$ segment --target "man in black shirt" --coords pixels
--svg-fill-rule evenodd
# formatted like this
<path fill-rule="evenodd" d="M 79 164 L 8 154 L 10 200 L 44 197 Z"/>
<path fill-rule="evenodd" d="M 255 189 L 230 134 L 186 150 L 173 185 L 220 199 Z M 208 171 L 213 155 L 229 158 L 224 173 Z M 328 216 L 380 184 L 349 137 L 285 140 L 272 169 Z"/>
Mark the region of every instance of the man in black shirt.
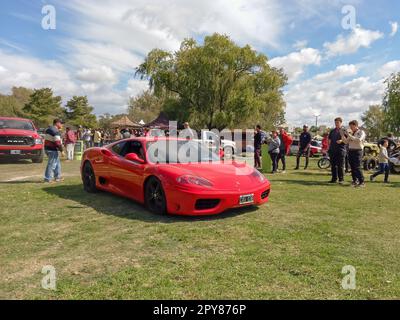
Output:
<path fill-rule="evenodd" d="M 254 167 L 258 169 L 261 168 L 261 162 L 260 157 L 261 153 L 262 137 L 261 126 L 259 125 L 257 125 L 254 137 Z"/>
<path fill-rule="evenodd" d="M 344 181 L 344 166 L 346 154 L 346 146 L 341 137 L 342 123 L 343 121 L 340 117 L 335 119 L 335 128 L 329 132 L 329 153 L 331 164 L 331 175 L 332 175 L 330 183 L 337 183 L 338 178 L 341 185 Z"/>
<path fill-rule="evenodd" d="M 299 149 L 297 155 L 296 162 L 297 164 L 295 170 L 299 170 L 300 161 L 300 157 L 304 154 L 306 158 L 306 161 L 304 169 L 306 170 L 308 166 L 309 162 L 310 151 L 311 145 L 312 137 L 308 130 L 309 130 L 308 125 L 304 125 L 303 127 L 303 131 L 300 136 L 299 147 Z"/>

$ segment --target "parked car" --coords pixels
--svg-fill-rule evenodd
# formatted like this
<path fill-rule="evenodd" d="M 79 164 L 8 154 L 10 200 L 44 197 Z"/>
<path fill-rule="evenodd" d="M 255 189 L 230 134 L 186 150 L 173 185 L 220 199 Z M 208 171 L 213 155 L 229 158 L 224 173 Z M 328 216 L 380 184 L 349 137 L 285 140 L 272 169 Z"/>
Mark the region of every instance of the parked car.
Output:
<path fill-rule="evenodd" d="M 223 151 L 224 155 L 225 158 L 229 158 L 233 156 L 237 151 L 236 147 L 236 143 L 234 141 L 221 138 L 218 135 L 211 131 L 202 131 L 201 134 L 201 141 L 207 146 L 212 148 L 215 147 L 215 142 L 219 140 L 220 146 L 220 147 Z"/>
<path fill-rule="evenodd" d="M 320 141 L 312 140 L 311 145 L 310 151 L 310 155 L 311 157 L 318 156 L 322 155 L 322 150 L 321 143 Z M 293 140 L 293 142 L 290 148 L 289 154 L 290 153 L 291 155 L 295 155 L 298 153 L 299 147 L 299 140 Z"/>
<path fill-rule="evenodd" d="M 39 163 L 43 162 L 44 150 L 44 140 L 38 133 L 32 121 L 28 119 L 7 117 L 0 117 L 0 159 L 9 159 L 13 160 L 26 159 L 30 159 L 35 163 Z"/>
<path fill-rule="evenodd" d="M 244 163 L 220 161 L 218 156 L 210 152 L 204 144 L 198 141 L 173 138 L 164 138 L 138 137 L 115 142 L 105 147 L 87 149 L 84 153 L 81 164 L 81 172 L 84 189 L 91 193 L 102 190 L 114 193 L 129 198 L 146 205 L 150 211 L 159 214 L 198 215 L 207 215 L 218 214 L 231 208 L 261 205 L 268 201 L 270 192 L 270 183 L 260 172 Z M 187 150 L 191 150 L 189 157 Z"/>

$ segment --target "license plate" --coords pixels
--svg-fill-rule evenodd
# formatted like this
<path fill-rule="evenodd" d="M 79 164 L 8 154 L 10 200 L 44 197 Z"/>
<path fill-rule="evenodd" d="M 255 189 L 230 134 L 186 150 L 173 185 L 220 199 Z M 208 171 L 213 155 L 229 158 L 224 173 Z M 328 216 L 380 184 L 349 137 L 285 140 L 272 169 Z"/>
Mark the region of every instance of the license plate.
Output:
<path fill-rule="evenodd" d="M 239 202 L 241 205 L 244 204 L 250 204 L 254 202 L 254 194 L 249 194 L 247 195 L 241 195 L 239 201 Z"/>
<path fill-rule="evenodd" d="M 21 154 L 21 150 L 10 150 L 10 154 L 14 155 Z"/>

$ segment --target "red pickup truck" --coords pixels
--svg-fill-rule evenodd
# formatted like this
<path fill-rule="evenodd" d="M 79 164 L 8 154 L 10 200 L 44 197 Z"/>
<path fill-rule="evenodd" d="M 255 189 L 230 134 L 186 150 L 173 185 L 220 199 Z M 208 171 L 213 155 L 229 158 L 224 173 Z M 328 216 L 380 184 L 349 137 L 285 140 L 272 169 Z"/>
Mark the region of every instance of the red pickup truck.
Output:
<path fill-rule="evenodd" d="M 44 142 L 42 137 L 38 133 L 32 121 L 28 119 L 5 117 L 0 117 L 0 159 L 10 159 L 14 160 L 23 159 L 31 159 L 33 163 L 42 163 L 44 154 Z"/>

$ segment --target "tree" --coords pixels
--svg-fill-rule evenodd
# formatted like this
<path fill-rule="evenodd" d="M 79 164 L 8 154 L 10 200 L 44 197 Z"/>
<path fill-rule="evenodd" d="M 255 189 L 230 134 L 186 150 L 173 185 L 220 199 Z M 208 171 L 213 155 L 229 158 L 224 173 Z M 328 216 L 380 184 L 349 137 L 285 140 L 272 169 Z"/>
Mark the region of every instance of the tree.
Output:
<path fill-rule="evenodd" d="M 11 95 L 0 95 L 0 115 L 4 116 L 17 117 L 24 117 L 25 115 L 23 111 L 24 105 L 29 102 L 30 96 L 33 92 L 32 90 L 22 87 L 13 87 Z"/>
<path fill-rule="evenodd" d="M 386 89 L 383 101 L 383 107 L 385 114 L 385 123 L 389 131 L 393 131 L 394 133 L 399 134 L 400 132 L 400 71 L 396 74 L 392 74 L 385 82 L 387 86 Z"/>
<path fill-rule="evenodd" d="M 73 98 L 68 101 L 66 105 L 66 111 L 67 121 L 71 124 L 77 126 L 81 126 L 88 127 L 92 128 L 97 126 L 97 121 L 96 116 L 92 113 L 94 109 L 93 107 L 89 105 L 88 100 L 86 96 L 73 96 Z"/>
<path fill-rule="evenodd" d="M 156 118 L 162 110 L 163 105 L 165 100 L 156 96 L 149 90 L 147 90 L 137 97 L 130 99 L 128 109 L 128 117 L 138 122 L 142 120 L 147 123 Z"/>
<path fill-rule="evenodd" d="M 170 101 L 169 107 L 173 106 L 178 114 L 188 114 L 193 127 L 210 129 L 215 128 L 221 130 L 228 127 L 233 128 L 234 126 L 260 123 L 265 127 L 272 126 L 280 116 L 285 104 L 283 99 L 282 88 L 286 83 L 287 79 L 283 72 L 268 65 L 266 56 L 253 50 L 249 45 L 239 47 L 225 35 L 213 34 L 215 35 L 205 37 L 203 45 L 199 45 L 194 39 L 186 39 L 182 43 L 179 51 L 172 53 L 157 49 L 152 50 L 141 65 L 136 69 L 136 75 L 147 79 L 156 96 L 161 98 L 175 100 L 174 104 Z M 185 109 L 184 113 L 179 109 Z"/>
<path fill-rule="evenodd" d="M 59 118 L 63 114 L 63 110 L 61 106 L 61 100 L 62 100 L 60 96 L 53 96 L 53 91 L 49 88 L 45 88 L 41 89 L 37 89 L 32 93 L 28 102 L 24 107 L 23 110 L 35 123 L 38 127 L 42 127 L 46 126 L 50 124 L 54 118 Z"/>
<path fill-rule="evenodd" d="M 364 126 L 368 131 L 369 138 L 378 140 L 380 137 L 381 139 L 383 132 L 384 134 L 386 129 L 385 124 L 385 114 L 382 106 L 380 105 L 371 105 L 367 111 L 362 115 L 362 121 L 364 122 Z"/>

